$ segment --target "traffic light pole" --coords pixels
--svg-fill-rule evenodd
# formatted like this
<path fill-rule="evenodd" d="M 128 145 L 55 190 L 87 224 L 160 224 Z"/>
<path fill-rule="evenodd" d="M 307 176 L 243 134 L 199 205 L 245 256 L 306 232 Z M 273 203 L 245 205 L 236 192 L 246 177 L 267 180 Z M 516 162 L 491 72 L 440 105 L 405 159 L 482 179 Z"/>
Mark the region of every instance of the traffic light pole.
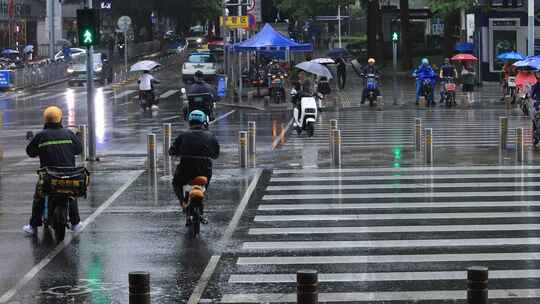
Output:
<path fill-rule="evenodd" d="M 89 46 L 87 50 L 87 95 L 88 135 L 88 161 L 94 161 L 98 160 L 96 156 L 96 138 L 95 111 L 94 84 L 94 75 L 93 52 L 93 46 Z M 92 0 L 88 0 L 88 8 L 92 9 Z"/>
<path fill-rule="evenodd" d="M 393 101 L 394 105 L 397 105 L 398 104 L 397 95 L 397 75 L 396 77 L 397 71 L 397 41 L 395 40 L 394 39 L 392 44 L 393 46 Z"/>

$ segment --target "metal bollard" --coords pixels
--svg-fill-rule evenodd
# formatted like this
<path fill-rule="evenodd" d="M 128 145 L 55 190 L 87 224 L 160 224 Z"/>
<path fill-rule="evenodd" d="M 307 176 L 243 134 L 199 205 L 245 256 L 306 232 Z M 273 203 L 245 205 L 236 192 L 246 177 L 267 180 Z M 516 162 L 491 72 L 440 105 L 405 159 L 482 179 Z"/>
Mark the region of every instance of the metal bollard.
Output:
<path fill-rule="evenodd" d="M 508 140 L 508 118 L 506 117 L 499 117 L 499 142 L 499 146 L 501 150 L 507 149 L 506 148 Z"/>
<path fill-rule="evenodd" d="M 247 168 L 248 166 L 248 150 L 247 139 L 248 133 L 245 131 L 240 131 L 239 134 L 239 147 L 240 167 L 243 168 Z"/>
<path fill-rule="evenodd" d="M 488 268 L 479 266 L 474 266 L 467 269 L 467 304 L 488 304 Z"/>
<path fill-rule="evenodd" d="M 330 120 L 329 137 L 329 150 L 330 158 L 333 159 L 333 149 L 334 143 L 333 134 L 334 130 L 337 130 L 338 122 L 336 119 L 332 119 Z"/>
<path fill-rule="evenodd" d="M 421 150 L 421 144 L 422 136 L 421 132 L 422 128 L 422 122 L 420 118 L 415 118 L 415 151 L 420 152 Z"/>
<path fill-rule="evenodd" d="M 88 150 L 88 129 L 87 125 L 80 125 L 79 128 L 80 135 L 80 139 L 83 149 L 82 147 L 82 151 L 80 155 L 81 161 L 83 162 L 87 160 Z"/>
<path fill-rule="evenodd" d="M 425 160 L 426 164 L 432 164 L 433 162 L 433 149 L 432 145 L 433 141 L 433 133 L 431 128 L 426 128 L 425 131 Z"/>
<path fill-rule="evenodd" d="M 382 111 L 384 108 L 384 100 L 382 96 L 377 96 L 377 109 L 378 111 Z"/>
<path fill-rule="evenodd" d="M 147 167 L 150 172 L 150 173 L 155 174 L 157 173 L 157 158 L 156 139 L 156 135 L 154 134 L 148 134 L 147 139 Z"/>
<path fill-rule="evenodd" d="M 523 162 L 524 160 L 524 129 L 522 128 L 517 128 L 516 131 L 516 160 L 519 162 Z"/>
<path fill-rule="evenodd" d="M 333 137 L 334 143 L 332 151 L 333 151 L 332 156 L 332 164 L 336 167 L 340 167 L 341 165 L 341 134 L 340 130 L 334 130 L 333 133 Z"/>
<path fill-rule="evenodd" d="M 163 124 L 163 157 L 165 170 L 165 175 L 170 175 L 172 170 L 171 167 L 171 158 L 169 155 L 168 151 L 170 150 L 172 138 L 172 124 L 170 123 L 165 123 L 167 124 Z"/>
<path fill-rule="evenodd" d="M 249 157 L 254 160 L 256 155 L 256 122 L 254 121 L 249 121 L 248 124 L 248 149 Z"/>
<path fill-rule="evenodd" d="M 150 274 L 147 272 L 130 272 L 128 276 L 129 286 L 129 304 L 150 304 Z"/>
<path fill-rule="evenodd" d="M 297 304 L 317 304 L 318 302 L 319 283 L 318 278 L 318 272 L 315 270 L 298 270 L 297 273 Z"/>
<path fill-rule="evenodd" d="M 425 97 L 423 96 L 422 95 L 419 99 L 419 105 L 422 107 L 427 107 L 427 101 Z"/>
<path fill-rule="evenodd" d="M 264 104 L 266 107 L 269 106 L 270 100 L 270 96 L 264 96 Z"/>

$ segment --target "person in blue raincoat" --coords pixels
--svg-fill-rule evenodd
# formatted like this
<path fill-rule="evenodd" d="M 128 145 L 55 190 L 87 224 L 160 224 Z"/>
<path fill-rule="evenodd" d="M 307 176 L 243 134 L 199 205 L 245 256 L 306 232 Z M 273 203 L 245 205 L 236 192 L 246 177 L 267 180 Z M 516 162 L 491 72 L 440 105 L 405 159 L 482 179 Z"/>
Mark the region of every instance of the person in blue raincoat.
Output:
<path fill-rule="evenodd" d="M 434 98 L 434 93 L 436 81 L 437 76 L 430 64 L 428 58 L 423 58 L 421 61 L 421 65 L 414 70 L 412 76 L 416 78 L 416 104 L 418 105 L 420 97 L 422 93 L 422 84 L 424 80 L 430 80 L 431 86 L 431 95 L 429 98 L 428 105 L 435 105 Z"/>

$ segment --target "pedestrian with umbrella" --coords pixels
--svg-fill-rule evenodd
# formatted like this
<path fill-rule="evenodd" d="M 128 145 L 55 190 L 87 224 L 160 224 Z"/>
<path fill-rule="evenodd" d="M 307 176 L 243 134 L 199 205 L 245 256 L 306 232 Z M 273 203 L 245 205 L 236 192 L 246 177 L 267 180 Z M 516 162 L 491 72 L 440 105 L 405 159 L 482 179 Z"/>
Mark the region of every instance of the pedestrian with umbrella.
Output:
<path fill-rule="evenodd" d="M 513 51 L 499 54 L 497 57 L 498 60 L 505 62 L 501 72 L 501 85 L 503 93 L 503 96 L 500 101 L 504 100 L 504 96 L 508 95 L 508 81 L 509 77 L 515 77 L 517 74 L 517 72 L 512 64 L 517 61 L 524 60 L 526 57 L 520 53 Z"/>
<path fill-rule="evenodd" d="M 463 66 L 461 73 L 461 76 L 463 84 L 462 88 L 464 93 L 466 93 L 466 105 L 470 105 L 474 100 L 474 91 L 475 79 L 476 73 L 472 64 L 472 63 L 478 59 L 476 57 L 470 54 L 457 54 L 450 59 L 453 61 L 458 61 L 462 62 Z"/>

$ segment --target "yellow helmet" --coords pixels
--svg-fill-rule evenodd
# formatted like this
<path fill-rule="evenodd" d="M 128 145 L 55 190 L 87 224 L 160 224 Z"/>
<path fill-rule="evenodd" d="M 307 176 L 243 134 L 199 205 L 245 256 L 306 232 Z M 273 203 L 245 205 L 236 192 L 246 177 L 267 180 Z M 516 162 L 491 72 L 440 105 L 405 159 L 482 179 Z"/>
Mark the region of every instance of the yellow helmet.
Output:
<path fill-rule="evenodd" d="M 45 123 L 60 123 L 62 119 L 62 111 L 59 107 L 55 106 L 51 106 L 47 108 L 46 109 L 43 114 L 43 118 Z"/>
<path fill-rule="evenodd" d="M 368 63 L 375 63 L 376 62 L 374 58 L 369 58 L 368 61 Z"/>

